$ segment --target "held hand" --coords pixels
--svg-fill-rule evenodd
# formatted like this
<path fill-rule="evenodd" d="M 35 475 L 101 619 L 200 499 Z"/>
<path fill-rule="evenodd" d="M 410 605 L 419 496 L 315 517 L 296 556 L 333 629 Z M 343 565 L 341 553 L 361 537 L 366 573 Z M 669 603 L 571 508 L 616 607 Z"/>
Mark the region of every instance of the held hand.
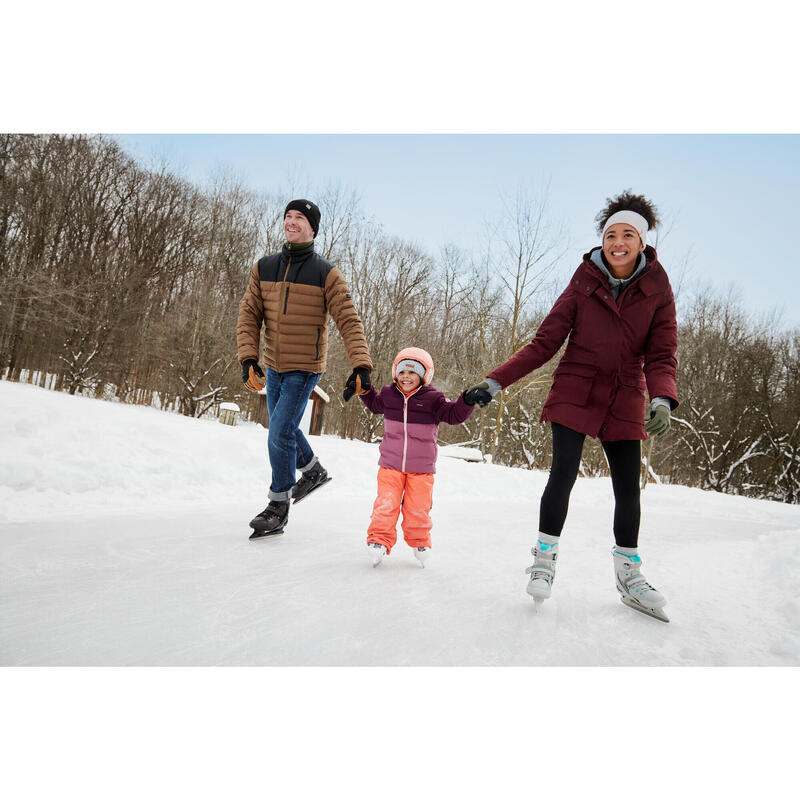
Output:
<path fill-rule="evenodd" d="M 246 359 L 242 364 L 242 381 L 249 390 L 253 392 L 258 392 L 265 387 L 266 381 L 263 372 L 256 361 L 252 359 Z"/>
<path fill-rule="evenodd" d="M 469 405 L 474 405 L 476 404 L 482 408 L 486 407 L 492 401 L 492 396 L 488 390 L 490 385 L 485 380 L 470 388 L 464 392 L 464 401 Z"/>
<path fill-rule="evenodd" d="M 354 394 L 362 395 L 367 393 L 371 387 L 370 375 L 369 370 L 363 367 L 356 367 L 346 382 L 343 394 L 343 398 L 347 403 Z"/>
<path fill-rule="evenodd" d="M 651 413 L 649 419 L 645 420 L 644 425 L 645 432 L 649 435 L 661 436 L 669 430 L 670 426 L 670 409 L 664 405 L 659 405 Z"/>

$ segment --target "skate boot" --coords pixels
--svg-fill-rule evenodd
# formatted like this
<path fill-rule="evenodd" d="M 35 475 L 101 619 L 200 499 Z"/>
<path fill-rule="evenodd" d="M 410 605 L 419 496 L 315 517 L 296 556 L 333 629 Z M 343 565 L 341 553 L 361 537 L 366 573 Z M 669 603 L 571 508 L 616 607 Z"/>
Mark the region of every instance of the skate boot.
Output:
<path fill-rule="evenodd" d="M 382 544 L 375 542 L 371 542 L 367 544 L 369 554 L 373 567 L 375 567 L 380 564 L 388 549 Z"/>
<path fill-rule="evenodd" d="M 429 557 L 430 553 L 430 548 L 426 547 L 418 547 L 413 549 L 413 553 L 420 563 L 423 568 L 425 567 L 424 561 Z"/>
<path fill-rule="evenodd" d="M 255 530 L 249 538 L 253 540 L 280 533 L 282 533 L 288 520 L 289 500 L 279 501 L 272 500 L 269 505 L 248 524 Z"/>
<path fill-rule="evenodd" d="M 534 564 L 524 571 L 531 576 L 526 589 L 527 593 L 536 601 L 537 607 L 546 599 L 550 597 L 552 584 L 555 574 L 555 566 L 558 554 L 559 538 L 540 532 L 536 546 L 531 551 L 534 557 Z"/>
<path fill-rule="evenodd" d="M 326 470 L 324 469 L 315 456 L 310 466 L 303 470 L 300 478 L 294 485 L 292 489 L 292 497 L 295 504 L 301 501 L 312 492 L 331 480 Z"/>
<path fill-rule="evenodd" d="M 612 552 L 614 563 L 616 586 L 620 594 L 622 602 L 632 608 L 662 621 L 669 622 L 668 616 L 661 610 L 666 603 L 666 599 L 653 586 L 649 584 L 641 573 L 641 561 L 636 548 L 624 548 L 617 546 Z"/>

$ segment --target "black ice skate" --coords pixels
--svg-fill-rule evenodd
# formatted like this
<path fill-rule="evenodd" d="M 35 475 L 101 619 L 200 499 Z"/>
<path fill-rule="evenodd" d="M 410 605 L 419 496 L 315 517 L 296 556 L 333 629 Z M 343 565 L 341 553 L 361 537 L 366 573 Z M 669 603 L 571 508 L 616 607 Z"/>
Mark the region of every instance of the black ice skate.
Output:
<path fill-rule="evenodd" d="M 288 521 L 289 501 L 271 501 L 268 506 L 249 523 L 254 530 L 253 534 L 249 537 L 252 541 L 272 535 L 282 533 Z"/>
<path fill-rule="evenodd" d="M 294 484 L 292 492 L 292 497 L 295 504 L 306 498 L 311 493 L 323 485 L 331 480 L 327 472 L 318 461 L 313 466 L 303 472 L 299 480 Z"/>

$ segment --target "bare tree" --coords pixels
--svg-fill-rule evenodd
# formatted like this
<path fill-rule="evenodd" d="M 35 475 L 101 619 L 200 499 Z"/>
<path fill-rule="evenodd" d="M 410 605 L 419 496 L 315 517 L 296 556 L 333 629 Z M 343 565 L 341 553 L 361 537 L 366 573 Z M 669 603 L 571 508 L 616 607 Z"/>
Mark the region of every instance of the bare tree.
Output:
<path fill-rule="evenodd" d="M 562 230 L 551 223 L 547 213 L 548 189 L 544 186 L 535 196 L 520 188 L 513 198 L 505 197 L 502 218 L 498 223 L 486 259 L 491 270 L 498 278 L 504 290 L 495 317 L 499 323 L 493 337 L 501 346 L 496 354 L 497 364 L 507 360 L 525 343 L 532 338 L 536 326 L 541 320 L 541 300 L 551 294 L 554 274 L 560 260 L 566 253 L 567 245 Z M 512 391 L 503 391 L 498 398 L 494 422 L 494 434 L 490 446 L 492 457 L 496 457 L 501 442 L 504 420 L 509 403 L 546 379 L 535 374 L 514 387 Z"/>
<path fill-rule="evenodd" d="M 252 191 L 240 179 L 220 171 L 207 185 L 197 186 L 176 175 L 166 163 L 145 168 L 126 155 L 114 140 L 104 136 L 0 135 L 0 377 L 36 381 L 51 388 L 149 404 L 195 416 L 211 413 L 221 399 L 236 399 L 252 413 L 257 406 L 242 387 L 236 361 L 234 331 L 238 306 L 255 259 L 281 248 L 286 191 Z M 318 198 L 324 217 L 317 249 L 343 270 L 364 325 L 374 363 L 373 382 L 378 386 L 391 381 L 391 362 L 400 348 L 411 345 L 427 348 L 436 363 L 436 383 L 451 399 L 529 341 L 555 297 L 554 275 L 567 243 L 549 218 L 546 187 L 534 196 L 523 190 L 508 198 L 479 258 L 450 244 L 434 258 L 410 241 L 385 235 L 379 224 L 363 215 L 357 194 L 336 184 L 319 191 L 305 183 L 302 193 Z M 739 297 L 685 281 L 689 255 L 672 279 L 677 296 L 680 291 L 678 381 L 681 400 L 671 432 L 650 451 L 645 469 L 650 478 L 793 503 L 800 501 L 800 331 L 782 332 L 779 317 L 754 318 L 745 313 Z M 550 458 L 549 429 L 537 420 L 551 382 L 550 365 L 544 365 L 462 425 L 443 431 L 449 442 L 479 443 L 496 463 L 546 469 Z M 369 414 L 358 401 L 343 404 L 340 391 L 351 368 L 340 336 L 331 335 L 327 370 L 320 385 L 332 396 L 324 430 L 375 442 L 382 436 L 382 418 Z M 586 475 L 608 474 L 602 447 L 592 440 L 585 448 L 580 471 Z M 666 225 L 653 244 L 659 245 L 670 232 Z"/>

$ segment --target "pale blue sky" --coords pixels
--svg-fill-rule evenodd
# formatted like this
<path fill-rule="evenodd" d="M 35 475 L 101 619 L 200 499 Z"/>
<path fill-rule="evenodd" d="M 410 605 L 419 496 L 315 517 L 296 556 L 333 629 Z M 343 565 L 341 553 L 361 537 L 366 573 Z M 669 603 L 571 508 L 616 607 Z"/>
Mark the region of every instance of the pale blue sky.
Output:
<path fill-rule="evenodd" d="M 800 135 L 476 135 L 118 135 L 127 152 L 145 161 L 162 158 L 190 180 L 202 183 L 219 167 L 229 168 L 254 190 L 275 191 L 294 181 L 297 196 L 313 196 L 313 190 L 335 180 L 360 194 L 364 212 L 382 223 L 386 232 L 417 242 L 433 254 L 450 242 L 470 251 L 485 241 L 485 226 L 501 213 L 501 195 L 549 182 L 551 218 L 563 223 L 570 245 L 561 270 L 566 278 L 580 261 L 580 255 L 598 242 L 593 219 L 607 197 L 628 188 L 648 195 L 673 226 L 658 252 L 664 266 L 675 271 L 689 254 L 689 279 L 706 280 L 722 290 L 735 283 L 746 308 L 756 313 L 781 308 L 783 327 L 800 326 L 800 295 L 792 245 L 800 193 Z"/>

